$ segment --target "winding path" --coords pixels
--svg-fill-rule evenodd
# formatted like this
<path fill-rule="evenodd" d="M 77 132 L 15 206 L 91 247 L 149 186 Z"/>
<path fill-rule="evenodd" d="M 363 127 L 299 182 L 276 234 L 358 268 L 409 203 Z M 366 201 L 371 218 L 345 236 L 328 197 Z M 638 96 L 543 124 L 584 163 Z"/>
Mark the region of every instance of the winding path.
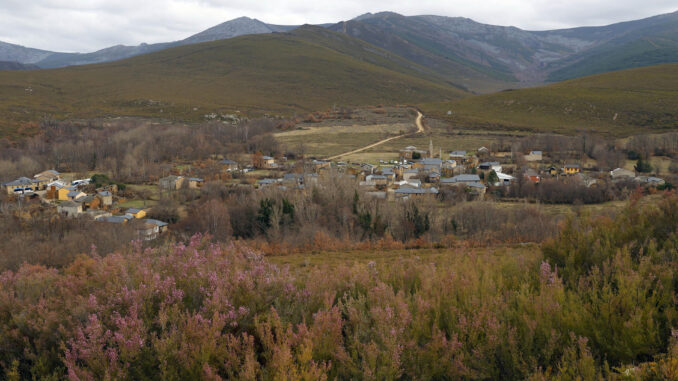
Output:
<path fill-rule="evenodd" d="M 325 160 L 334 160 L 344 156 L 346 156 L 361 152 L 378 146 L 388 142 L 394 140 L 413 135 L 423 133 L 425 130 L 422 122 L 423 116 L 421 112 L 417 110 L 417 116 L 415 120 L 415 124 L 417 128 L 417 132 L 404 134 L 387 138 L 363 147 L 358 149 L 347 152 L 337 155 L 326 158 Z"/>

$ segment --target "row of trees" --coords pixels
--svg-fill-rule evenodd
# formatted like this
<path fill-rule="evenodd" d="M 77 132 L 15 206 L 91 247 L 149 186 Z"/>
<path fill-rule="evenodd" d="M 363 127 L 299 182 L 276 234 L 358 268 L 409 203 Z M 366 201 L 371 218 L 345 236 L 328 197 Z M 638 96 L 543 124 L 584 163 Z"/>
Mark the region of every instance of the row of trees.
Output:
<path fill-rule="evenodd" d="M 245 152 L 263 152 L 267 154 L 279 154 L 279 145 L 272 135 L 279 122 L 269 119 L 262 118 L 242 122 L 236 126 L 217 122 L 195 125 L 166 124 L 130 119 L 101 123 L 76 124 L 68 122 L 58 123 L 41 134 L 24 140 L 15 145 L 0 141 L 0 178 L 7 179 L 35 174 L 50 167 L 63 172 L 77 172 L 98 171 L 124 182 L 147 181 L 149 177 L 160 177 L 168 174 L 172 163 L 207 159 L 218 153 L 235 155 Z"/>
<path fill-rule="evenodd" d="M 297 247 L 303 247 L 312 243 L 319 234 L 349 243 L 357 243 L 365 241 L 377 241 L 386 237 L 405 242 L 421 239 L 433 243 L 443 241 L 450 236 L 483 241 L 520 242 L 525 241 L 540 242 L 554 234 L 558 218 L 545 216 L 538 208 L 518 205 L 511 209 L 502 209 L 489 202 L 473 203 L 466 208 L 441 209 L 436 198 L 413 199 L 403 202 L 392 202 L 372 197 L 359 188 L 355 181 L 341 176 L 322 176 L 317 186 L 308 185 L 305 191 L 287 191 L 275 188 L 256 191 L 246 188 L 229 187 L 216 183 L 209 183 L 199 191 L 199 195 L 189 209 L 188 216 L 180 221 L 176 230 L 187 237 L 195 233 L 208 232 L 218 240 L 238 239 L 263 241 Z M 178 215 L 179 203 L 167 198 L 151 211 L 151 216 L 162 219 Z M 178 192 L 170 196 L 184 200 L 186 196 Z M 475 224 L 481 215 L 485 225 Z"/>
<path fill-rule="evenodd" d="M 534 150 L 540 150 L 546 152 L 555 162 L 580 161 L 587 157 L 595 160 L 597 169 L 604 170 L 611 170 L 619 167 L 623 167 L 627 159 L 647 161 L 651 156 L 667 156 L 675 159 L 678 158 L 678 133 L 667 133 L 663 134 L 633 136 L 624 141 L 613 138 L 608 138 L 598 135 L 586 134 L 575 136 L 540 134 L 533 134 L 519 138 L 508 136 L 498 136 L 491 146 L 492 152 L 512 152 L 514 160 L 520 165 L 524 164 L 522 160 L 522 153 Z M 642 167 L 644 172 L 652 172 L 648 167 Z"/>
<path fill-rule="evenodd" d="M 55 209 L 41 206 L 39 202 L 0 202 L 0 269 L 8 269 L 17 270 L 23 263 L 39 264 L 52 267 L 61 267 L 69 265 L 78 255 L 85 254 L 90 255 L 95 248 L 100 253 L 109 253 L 126 246 L 133 240 L 137 238 L 136 233 L 132 227 L 123 225 L 113 225 L 95 222 L 88 218 L 81 218 L 73 219 L 57 214 Z"/>
<path fill-rule="evenodd" d="M 597 179 L 594 184 L 587 184 L 574 178 L 570 178 L 565 180 L 551 179 L 546 178 L 537 184 L 527 180 L 519 173 L 515 182 L 509 188 L 501 187 L 494 189 L 495 194 L 500 197 L 506 197 L 533 200 L 548 204 L 596 204 L 616 200 L 626 200 L 639 187 L 638 183 L 632 180 L 614 182 L 607 179 Z"/>

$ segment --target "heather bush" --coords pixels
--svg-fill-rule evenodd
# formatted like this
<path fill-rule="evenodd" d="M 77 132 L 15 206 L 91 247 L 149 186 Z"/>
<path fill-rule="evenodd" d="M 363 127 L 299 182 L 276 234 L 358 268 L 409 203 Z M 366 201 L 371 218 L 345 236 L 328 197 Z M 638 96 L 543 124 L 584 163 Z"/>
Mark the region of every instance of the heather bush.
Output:
<path fill-rule="evenodd" d="M 292 267 L 275 265 L 250 248 L 237 243 L 219 244 L 198 234 L 188 242 L 143 249 L 137 242 L 124 250 L 100 258 L 95 251 L 58 270 L 29 264 L 0 275 L 0 378 L 71 379 L 308 379 L 594 379 L 630 377 L 655 379 L 675 376 L 676 352 L 675 262 L 678 197 L 670 196 L 657 209 L 635 204 L 615 219 L 572 221 L 558 238 L 544 246 L 543 255 L 539 247 L 427 250 L 389 260 L 344 262 Z"/>

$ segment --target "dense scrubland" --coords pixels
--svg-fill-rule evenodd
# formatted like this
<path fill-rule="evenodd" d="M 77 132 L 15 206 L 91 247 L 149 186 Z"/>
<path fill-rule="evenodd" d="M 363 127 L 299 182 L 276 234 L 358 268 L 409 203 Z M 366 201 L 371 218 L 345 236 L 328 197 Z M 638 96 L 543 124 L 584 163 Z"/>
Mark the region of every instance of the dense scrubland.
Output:
<path fill-rule="evenodd" d="M 437 257 L 420 250 L 389 261 L 356 261 L 288 267 L 275 265 L 245 245 L 213 243 L 207 236 L 196 235 L 188 241 L 145 250 L 138 244 L 108 255 L 92 247 L 92 256 L 81 256 L 60 270 L 36 265 L 23 265 L 17 272 L 6 271 L 0 275 L 0 378 L 73 379 L 413 379 L 518 379 L 675 378 L 678 349 L 676 341 L 676 255 L 678 251 L 678 197 L 668 194 L 655 206 L 632 200 L 628 208 L 616 217 L 583 217 L 567 220 L 559 234 L 539 247 L 476 249 L 461 246 L 437 251 Z"/>

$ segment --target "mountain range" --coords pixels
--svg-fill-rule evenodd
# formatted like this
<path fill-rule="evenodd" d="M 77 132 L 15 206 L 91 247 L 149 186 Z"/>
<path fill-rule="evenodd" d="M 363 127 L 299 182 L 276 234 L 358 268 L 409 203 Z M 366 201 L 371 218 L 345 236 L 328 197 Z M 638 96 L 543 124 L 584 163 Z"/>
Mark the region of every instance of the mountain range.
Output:
<path fill-rule="evenodd" d="M 241 17 L 218 25 L 180 41 L 151 44 L 143 43 L 137 46 L 118 45 L 89 53 L 69 53 L 51 52 L 0 42 L 0 61 L 13 61 L 23 64 L 31 64 L 43 68 L 52 68 L 110 62 L 135 56 L 154 52 L 177 46 L 227 39 L 243 35 L 290 31 L 298 26 L 283 26 L 266 24 L 258 20 L 245 17 Z"/>
<path fill-rule="evenodd" d="M 36 124 L 46 115 L 61 120 L 86 118 L 127 116 L 156 117 L 173 120 L 192 121 L 211 120 L 205 115 L 219 115 L 241 112 L 247 115 L 300 115 L 337 106 L 353 106 L 387 104 L 413 104 L 460 98 L 471 95 L 429 69 L 355 38 L 317 26 L 302 26 L 289 32 L 248 35 L 197 44 L 187 44 L 113 62 L 52 69 L 21 71 L 0 71 L 0 129 L 0 135 L 32 134 L 40 127 Z"/>
<path fill-rule="evenodd" d="M 526 87 L 617 70 L 665 63 L 678 62 L 678 12 L 600 27 L 587 27 L 547 31 L 528 31 L 517 28 L 482 24 L 466 18 L 434 16 L 404 16 L 390 12 L 373 14 L 369 13 L 342 23 L 321 25 L 326 29 L 354 37 L 435 72 L 444 80 L 481 93 L 509 88 Z M 180 41 L 132 46 L 118 45 L 90 53 L 60 53 L 28 48 L 0 42 L 0 61 L 18 63 L 13 65 L 5 64 L 0 68 L 54 68 L 108 62 L 159 51 L 174 47 L 225 39 L 246 35 L 288 32 L 299 27 L 267 24 L 255 19 L 242 17 L 218 25 Z"/>
<path fill-rule="evenodd" d="M 476 91 L 487 92 L 510 87 L 524 87 L 547 82 L 563 80 L 610 71 L 678 61 L 678 12 L 635 21 L 615 24 L 603 27 L 591 27 L 537 32 L 508 27 L 481 24 L 469 19 L 434 16 L 413 16 L 407 17 L 388 12 L 364 15 L 356 19 L 334 25 L 330 29 L 356 37 L 453 78 L 456 82 Z"/>

